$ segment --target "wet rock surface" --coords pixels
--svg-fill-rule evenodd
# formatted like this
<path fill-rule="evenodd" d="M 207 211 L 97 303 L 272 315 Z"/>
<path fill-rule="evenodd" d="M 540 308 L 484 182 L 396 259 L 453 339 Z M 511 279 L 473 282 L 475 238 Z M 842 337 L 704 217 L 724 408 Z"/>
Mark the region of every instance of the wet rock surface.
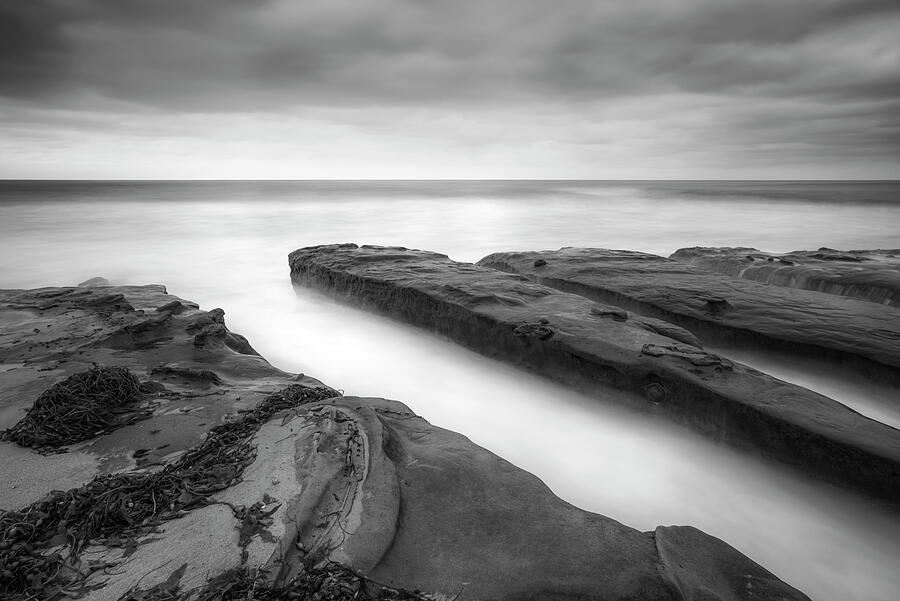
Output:
<path fill-rule="evenodd" d="M 810 251 L 795 251 L 781 254 L 764 252 L 754 248 L 742 247 L 693 247 L 676 250 L 669 258 L 708 270 L 762 283 L 839 295 L 894 307 L 900 306 L 900 249 L 842 251 L 826 248 Z"/>
<path fill-rule="evenodd" d="M 41 455 L 8 441 L 1 443 L 0 521 L 4 521 L 0 543 L 0 591 L 9 599 L 43 599 L 79 595 L 88 600 L 153 599 L 296 599 L 312 593 L 333 598 L 527 599 L 546 598 L 678 600 L 703 599 L 757 599 L 756 591 L 777 591 L 785 600 L 807 598 L 722 541 L 689 527 L 674 526 L 643 533 L 603 516 L 582 511 L 558 499 L 541 481 L 458 435 L 429 424 L 398 401 L 343 396 L 312 378 L 278 371 L 259 356 L 229 345 L 222 315 L 168 295 L 161 286 L 0 291 L 0 427 L 14 426 L 39 395 L 67 378 L 108 364 L 138 377 L 148 419 L 103 431 L 56 454 Z M 542 345 L 541 328 L 553 328 L 551 318 L 529 320 L 526 338 Z M 505 307 L 529 296 L 502 292 Z M 225 328 L 196 345 L 198 331 Z"/>
<path fill-rule="evenodd" d="M 426 251 L 347 244 L 304 248 L 290 255 L 291 273 L 295 283 L 316 288 L 439 333 L 490 356 L 501 358 L 589 393 L 609 386 L 638 394 L 623 394 L 620 400 L 640 410 L 659 413 L 710 438 L 799 467 L 810 474 L 900 503 L 900 436 L 896 430 L 869 419 L 828 398 L 732 362 L 639 325 L 619 311 L 601 307 L 583 296 L 562 292 L 500 270 L 450 261 L 446 256 Z M 541 269 L 553 269 L 551 257 Z"/>
<path fill-rule="evenodd" d="M 665 345 L 651 344 L 645 344 L 640 351 L 644 354 L 656 357 L 662 357 L 666 356 L 679 358 L 687 361 L 696 366 L 718 366 L 728 370 L 732 370 L 734 365 L 731 361 L 718 355 L 706 352 L 696 347 L 676 344 Z"/>
<path fill-rule="evenodd" d="M 845 365 L 880 381 L 900 385 L 900 309 L 819 292 L 771 286 L 709 271 L 696 265 L 640 252 L 591 248 L 565 248 L 554 251 L 512 252 L 496 253 L 483 258 L 478 265 L 518 274 L 553 288 L 581 295 L 601 303 L 615 305 L 642 315 L 667 321 L 686 329 L 706 343 L 782 350 L 836 364 Z M 535 260 L 544 260 L 546 264 L 539 268 L 534 267 Z"/>

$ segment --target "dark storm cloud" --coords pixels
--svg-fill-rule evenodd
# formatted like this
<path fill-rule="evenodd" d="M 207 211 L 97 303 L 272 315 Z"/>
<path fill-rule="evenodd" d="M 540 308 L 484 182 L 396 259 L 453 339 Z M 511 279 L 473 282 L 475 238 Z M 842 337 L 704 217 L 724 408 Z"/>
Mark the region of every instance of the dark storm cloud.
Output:
<path fill-rule="evenodd" d="M 5 2 L 0 5 L 0 85 L 5 94 L 15 96 L 35 96 L 43 92 L 62 75 L 66 46 L 59 32 L 59 14 L 36 3 L 14 3 Z"/>
<path fill-rule="evenodd" d="M 896 0 L 795 1 L 684 0 L 669 2 L 526 1 L 444 2 L 407 0 L 302 2 L 194 0 L 3 0 L 0 4 L 0 94 L 46 102 L 75 89 L 169 110 L 246 110 L 309 103 L 360 103 L 477 102 L 555 99 L 574 100 L 669 91 L 788 95 L 797 92 L 885 97 L 896 92 L 900 74 L 860 71 L 829 72 L 829 57 L 802 51 L 811 37 L 850 27 L 862 20 L 873 22 L 898 13 Z M 883 24 L 889 32 L 897 20 Z"/>
<path fill-rule="evenodd" d="M 0 126 L 38 154 L 66 145 L 89 144 L 91 135 L 135 140 L 212 139 L 243 113 L 241 139 L 261 141 L 261 130 L 269 131 L 269 149 L 288 142 L 266 123 L 294 120 L 294 140 L 309 140 L 310 147 L 322 153 L 331 140 L 357 138 L 360 162 L 387 139 L 399 150 L 419 138 L 437 165 L 475 149 L 496 148 L 489 158 L 531 156 L 541 164 L 565 159 L 574 147 L 572 165 L 595 165 L 599 158 L 618 157 L 629 166 L 644 157 L 683 157 L 684 164 L 764 165 L 770 175 L 781 163 L 840 164 L 847 157 L 896 167 L 900 153 L 900 2 L 887 0 L 435 0 L 0 0 Z M 41 130 L 47 134 L 47 147 L 38 149 Z M 186 119 L 197 129 L 181 134 Z M 332 148 L 338 158 L 346 147 Z M 523 165 L 525 177 L 535 172 Z"/>
<path fill-rule="evenodd" d="M 190 44 L 180 44 L 167 50 L 164 46 L 167 37 L 174 36 L 184 40 L 213 39 L 221 22 L 247 14 L 258 3 L 233 0 L 174 1 L 170 0 L 38 0 L 34 2 L 17 0 L 0 0 L 0 92 L 7 97 L 46 100 L 68 92 L 86 90 L 120 96 L 140 101 L 140 89 L 128 93 L 129 82 L 153 75 L 164 75 L 158 84 L 175 83 L 190 72 L 179 73 L 177 64 L 167 66 L 164 61 L 180 51 L 190 52 Z M 197 71 L 196 76 L 202 77 L 203 65 L 189 57 L 182 57 Z M 164 73 L 169 67 L 175 77 Z"/>

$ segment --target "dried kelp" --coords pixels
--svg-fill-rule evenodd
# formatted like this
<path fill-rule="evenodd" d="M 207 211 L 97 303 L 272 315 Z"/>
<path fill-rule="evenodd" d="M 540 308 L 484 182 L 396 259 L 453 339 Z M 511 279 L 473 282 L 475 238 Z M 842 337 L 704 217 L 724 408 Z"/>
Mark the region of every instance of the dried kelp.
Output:
<path fill-rule="evenodd" d="M 255 459 L 256 449 L 251 440 L 259 427 L 277 413 L 303 404 L 337 396 L 339 393 L 327 387 L 310 387 L 292 385 L 269 396 L 238 420 L 212 428 L 203 443 L 185 452 L 173 463 L 156 472 L 134 472 L 99 476 L 80 488 L 55 492 L 20 511 L 0 512 L 0 597 L 15 599 L 37 599 L 50 597 L 85 575 L 77 555 L 90 540 L 98 539 L 131 540 L 147 533 L 163 521 L 180 516 L 187 510 L 205 504 L 208 496 L 237 482 L 245 469 Z"/>
<path fill-rule="evenodd" d="M 254 536 L 259 536 L 262 540 L 275 543 L 275 539 L 267 529 L 275 522 L 271 515 L 282 505 L 265 493 L 262 501 L 249 506 L 232 507 L 235 518 L 240 522 L 238 545 L 241 549 L 241 564 L 245 564 L 248 557 L 247 547 Z"/>
<path fill-rule="evenodd" d="M 183 593 L 179 601 L 377 601 L 390 600 L 431 601 L 435 598 L 422 593 L 383 585 L 337 562 L 324 561 L 314 566 L 306 567 L 285 587 L 273 587 L 269 584 L 266 573 L 258 569 L 246 568 L 229 570 L 212 579 L 200 591 Z"/>
<path fill-rule="evenodd" d="M 378 583 L 341 564 L 334 562 L 326 562 L 302 572 L 286 587 L 279 589 L 272 589 L 272 599 L 284 600 L 347 601 L 359 600 L 363 601 L 394 600 L 429 601 L 434 598 L 416 590 L 412 591 L 392 587 Z"/>
<path fill-rule="evenodd" d="M 125 367 L 96 367 L 77 373 L 54 385 L 41 394 L 22 420 L 4 433 L 4 437 L 26 447 L 56 447 L 89 439 L 101 433 L 147 417 L 152 413 L 147 410 L 136 409 L 133 405 L 141 399 L 140 381 Z"/>

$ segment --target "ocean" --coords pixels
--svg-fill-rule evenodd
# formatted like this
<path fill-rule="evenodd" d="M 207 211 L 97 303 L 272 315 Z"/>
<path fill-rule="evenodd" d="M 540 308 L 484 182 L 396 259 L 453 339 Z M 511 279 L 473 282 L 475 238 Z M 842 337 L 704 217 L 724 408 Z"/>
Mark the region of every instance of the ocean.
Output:
<path fill-rule="evenodd" d="M 0 182 L 0 288 L 73 285 L 99 275 L 116 284 L 164 283 L 171 293 L 225 311 L 229 328 L 248 337 L 255 348 L 278 368 L 312 375 L 349 394 L 398 398 L 434 424 L 457 431 L 537 476 L 566 501 L 646 531 L 660 524 L 691 524 L 720 537 L 817 600 L 894 600 L 900 587 L 900 514 L 884 505 L 722 448 L 666 422 L 618 408 L 610 391 L 609 402 L 585 397 L 520 370 L 479 356 L 439 337 L 291 286 L 286 255 L 301 246 L 340 242 L 395 245 L 439 251 L 457 260 L 473 261 L 495 251 L 587 246 L 636 250 L 665 255 L 685 246 L 750 246 L 774 252 L 814 248 L 900 248 L 900 182 L 451 181 L 75 182 Z M 738 357 L 827 394 L 886 424 L 900 425 L 896 393 L 841 373 L 832 373 L 783 357 L 751 355 Z"/>

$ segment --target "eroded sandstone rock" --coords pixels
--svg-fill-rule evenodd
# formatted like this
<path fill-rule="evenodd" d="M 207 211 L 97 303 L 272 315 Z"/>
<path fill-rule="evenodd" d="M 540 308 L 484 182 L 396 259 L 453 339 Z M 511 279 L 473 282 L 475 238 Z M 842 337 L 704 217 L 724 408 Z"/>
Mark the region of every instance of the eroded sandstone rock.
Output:
<path fill-rule="evenodd" d="M 497 252 L 479 261 L 479 265 L 518 274 L 553 288 L 581 295 L 598 302 L 616 305 L 635 313 L 677 324 L 707 343 L 783 350 L 854 369 L 880 381 L 900 384 L 900 309 L 817 292 L 766 285 L 712 272 L 695 265 L 640 252 L 591 248 L 563 248 L 557 251 Z M 545 267 L 534 268 L 534 260 L 546 260 Z"/>
<path fill-rule="evenodd" d="M 314 379 L 278 371 L 258 356 L 239 353 L 226 344 L 194 345 L 197 326 L 224 325 L 218 312 L 204 313 L 186 301 L 175 301 L 160 287 L 115 288 L 132 308 L 97 312 L 93 297 L 57 291 L 0 291 L 0 360 L 4 369 L 0 387 L 0 410 L 6 425 L 38 391 L 94 362 L 115 363 L 145 377 L 140 392 L 158 397 L 151 418 L 68 448 L 68 453 L 43 457 L 9 443 L 2 443 L 0 506 L 13 511 L 49 500 L 51 507 L 64 499 L 89 512 L 69 516 L 69 521 L 105 525 L 101 537 L 78 539 L 79 527 L 38 553 L 70 555 L 77 541 L 79 561 L 64 564 L 71 588 L 90 601 L 116 601 L 130 594 L 155 599 L 147 590 L 190 598 L 207 586 L 223 586 L 232 570 L 243 570 L 262 586 L 283 584 L 315 563 L 335 561 L 388 586 L 419 590 L 434 599 L 507 599 L 546 598 L 679 600 L 696 598 L 700 589 L 707 599 L 757 599 L 740 586 L 752 581 L 755 590 L 776 591 L 786 600 L 808 599 L 720 540 L 688 527 L 667 527 L 644 533 L 600 515 L 582 511 L 557 498 L 541 481 L 457 434 L 431 425 L 398 402 L 375 398 L 341 397 Z M 37 529 L 59 526 L 51 512 L 39 520 L 27 511 L 32 528 L 3 528 L 0 560 Z M 11 599 L 62 595 L 52 580 L 36 579 L 26 592 L 3 591 Z M 163 481 L 177 487 L 167 506 L 139 487 Z M 145 328 L 127 329 L 161 307 L 172 315 Z M 108 520 L 140 510 L 148 521 Z M 555 327 L 555 321 L 540 316 L 531 322 L 535 327 Z M 16 465 L 27 463 L 26 473 L 16 476 Z M 214 453 L 223 453 L 227 463 L 217 464 Z"/>
<path fill-rule="evenodd" d="M 142 381 L 143 398 L 138 409 L 152 414 L 142 421 L 103 433 L 77 445 L 70 445 L 67 453 L 44 457 L 12 444 L 3 444 L 4 461 L 0 462 L 0 482 L 6 482 L 0 507 L 9 508 L 31 502 L 53 488 L 67 488 L 85 482 L 92 476 L 158 461 L 201 440 L 210 426 L 263 399 L 267 394 L 295 382 L 321 385 L 317 380 L 279 371 L 259 356 L 232 349 L 222 315 L 199 310 L 196 304 L 169 295 L 161 285 L 88 288 L 52 288 L 0 291 L 0 429 L 10 428 L 25 416 L 25 412 L 43 391 L 75 374 L 90 370 L 95 364 L 127 368 Z M 210 336 L 200 348 L 195 343 L 198 323 L 208 322 L 224 330 L 224 335 Z M 124 448 L 151 450 L 138 460 L 120 451 Z"/>
<path fill-rule="evenodd" d="M 769 456 L 844 486 L 856 487 L 900 503 L 900 446 L 896 430 L 869 419 L 828 398 L 710 354 L 698 348 L 684 349 L 677 341 L 634 323 L 598 315 L 596 304 L 583 296 L 562 292 L 499 270 L 451 261 L 446 256 L 425 251 L 346 244 L 304 248 L 290 254 L 291 276 L 297 284 L 312 286 L 439 333 L 479 351 L 524 366 L 537 373 L 590 392 L 607 385 L 634 392 L 641 396 L 623 395 L 621 400 L 646 411 L 658 412 L 713 439 Z M 698 290 L 695 295 L 699 313 L 708 298 L 708 291 Z M 553 254 L 541 270 L 557 269 L 558 257 Z M 646 255 L 637 260 L 656 262 L 660 258 Z M 523 259 L 532 267 L 535 255 Z M 736 313 L 742 308 L 735 300 Z"/>
<path fill-rule="evenodd" d="M 821 248 L 815 251 L 797 251 L 781 254 L 763 252 L 755 248 L 739 247 L 693 247 L 676 250 L 669 258 L 697 266 L 704 269 L 762 283 L 839 295 L 895 307 L 900 305 L 900 249 L 839 251 L 827 248 Z"/>

